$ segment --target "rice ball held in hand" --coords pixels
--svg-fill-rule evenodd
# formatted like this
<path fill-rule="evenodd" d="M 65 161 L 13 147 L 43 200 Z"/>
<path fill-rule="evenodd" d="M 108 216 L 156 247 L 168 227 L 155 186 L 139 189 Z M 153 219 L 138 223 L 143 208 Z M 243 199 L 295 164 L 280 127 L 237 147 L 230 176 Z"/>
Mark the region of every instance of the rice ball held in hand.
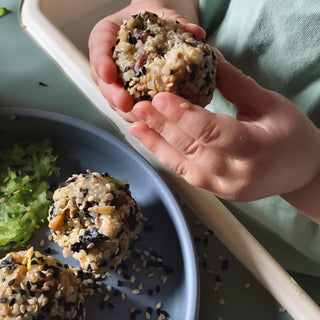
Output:
<path fill-rule="evenodd" d="M 149 100 L 159 92 L 171 92 L 183 97 L 192 103 L 204 107 L 211 101 L 215 87 L 216 67 L 216 61 L 213 48 L 201 41 L 196 40 L 192 34 L 184 31 L 183 26 L 177 21 L 161 18 L 150 12 L 142 12 L 131 17 L 121 25 L 113 53 L 113 57 L 117 66 L 120 79 L 125 87 L 134 98 L 134 101 Z"/>
<path fill-rule="evenodd" d="M 113 269 L 129 256 L 132 243 L 137 239 L 141 228 L 142 214 L 135 200 L 132 198 L 128 183 L 123 180 L 116 179 L 106 173 L 102 174 L 88 170 L 85 174 L 75 174 L 66 180 L 65 185 L 59 188 L 54 192 L 52 205 L 49 211 L 49 226 L 52 232 L 53 238 L 63 249 L 64 257 L 72 254 L 74 258 L 78 260 L 82 269 L 88 271 L 102 274 Z"/>
<path fill-rule="evenodd" d="M 81 280 L 77 278 L 72 269 L 51 257 L 45 256 L 31 248 L 29 250 L 9 253 L 0 261 L 0 319 L 6 320 L 13 319 L 40 319 L 45 320 L 58 319 L 62 320 L 71 319 L 76 319 L 81 320 L 85 318 L 84 296 L 80 285 Z"/>

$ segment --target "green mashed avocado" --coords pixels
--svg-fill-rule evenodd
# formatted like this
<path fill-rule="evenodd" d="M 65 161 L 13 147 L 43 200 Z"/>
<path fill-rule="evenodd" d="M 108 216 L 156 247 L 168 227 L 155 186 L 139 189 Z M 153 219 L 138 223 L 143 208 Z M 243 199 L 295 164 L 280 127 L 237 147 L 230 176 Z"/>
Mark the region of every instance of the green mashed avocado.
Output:
<path fill-rule="evenodd" d="M 52 193 L 50 190 L 49 179 L 53 173 L 58 174 L 58 168 L 55 166 L 56 158 L 52 153 L 52 148 L 50 140 L 46 139 L 40 142 L 35 142 L 25 145 L 15 144 L 12 148 L 5 150 L 0 150 L 0 246 L 5 246 L 9 244 L 14 243 L 19 245 L 25 243 L 30 237 L 35 227 L 46 221 L 47 212 L 52 198 Z"/>

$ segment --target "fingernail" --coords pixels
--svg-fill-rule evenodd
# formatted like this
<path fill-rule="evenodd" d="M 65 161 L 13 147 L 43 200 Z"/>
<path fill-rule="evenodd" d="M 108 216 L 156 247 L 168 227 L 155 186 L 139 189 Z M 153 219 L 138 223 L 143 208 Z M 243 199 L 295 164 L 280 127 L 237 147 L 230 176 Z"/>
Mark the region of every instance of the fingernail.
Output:
<path fill-rule="evenodd" d="M 139 106 L 135 106 L 132 110 L 133 114 L 139 119 L 143 121 L 146 121 L 147 117 L 147 113 L 141 108 Z"/>
<path fill-rule="evenodd" d="M 142 133 L 140 129 L 139 128 L 139 122 L 134 122 L 131 127 L 130 130 L 130 134 L 134 136 L 135 137 L 140 140 L 142 136 Z"/>

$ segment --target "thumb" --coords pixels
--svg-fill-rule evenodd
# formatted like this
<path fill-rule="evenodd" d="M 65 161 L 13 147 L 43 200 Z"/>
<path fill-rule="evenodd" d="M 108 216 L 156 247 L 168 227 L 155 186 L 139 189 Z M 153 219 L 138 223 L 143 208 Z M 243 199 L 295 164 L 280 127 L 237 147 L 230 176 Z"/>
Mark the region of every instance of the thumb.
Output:
<path fill-rule="evenodd" d="M 215 49 L 215 53 L 217 60 L 217 87 L 225 99 L 235 104 L 240 112 L 249 111 L 258 111 L 261 107 L 265 105 L 266 100 L 266 96 L 269 91 L 265 89 L 259 85 L 250 77 L 244 74 L 238 69 L 229 63 L 217 49 Z"/>

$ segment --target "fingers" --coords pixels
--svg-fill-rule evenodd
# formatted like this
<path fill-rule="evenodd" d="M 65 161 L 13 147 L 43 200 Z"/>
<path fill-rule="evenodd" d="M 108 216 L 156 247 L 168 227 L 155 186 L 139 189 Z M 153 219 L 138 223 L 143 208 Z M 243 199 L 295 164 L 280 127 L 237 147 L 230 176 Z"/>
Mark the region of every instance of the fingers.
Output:
<path fill-rule="evenodd" d="M 109 84 L 105 83 L 102 79 L 98 78 L 98 83 L 97 83 L 101 92 L 111 105 L 116 107 L 120 109 L 120 110 L 124 112 L 130 112 L 133 106 L 133 98 L 128 91 L 124 89 L 124 88 L 121 84 L 117 83 Z"/>
<path fill-rule="evenodd" d="M 184 31 L 188 32 L 194 35 L 197 40 L 200 40 L 205 39 L 206 34 L 204 30 L 199 26 L 195 24 L 189 23 L 188 23 L 184 25 Z"/>
<path fill-rule="evenodd" d="M 261 134 L 261 129 L 254 127 L 254 132 L 248 125 L 228 116 L 214 114 L 198 106 L 192 105 L 182 98 L 170 93 L 161 93 L 155 96 L 152 102 L 141 102 L 135 105 L 132 112 L 136 117 L 163 137 L 173 147 L 186 156 L 190 160 L 206 161 L 210 158 L 215 161 L 216 158 L 226 154 L 230 157 L 241 159 L 245 153 L 252 152 L 257 145 Z M 187 104 L 190 108 L 184 108 L 179 105 Z"/>
<path fill-rule="evenodd" d="M 154 108 L 150 102 L 141 102 L 136 104 L 132 113 L 141 121 L 142 121 L 151 129 L 156 132 L 164 138 L 172 147 L 191 159 L 198 155 L 200 158 L 204 154 L 198 150 L 202 147 L 195 139 L 182 129 L 175 123 L 168 120 L 165 115 L 159 112 Z"/>
<path fill-rule="evenodd" d="M 140 122 L 134 122 L 131 128 L 130 133 L 141 141 L 157 158 L 163 165 L 171 169 L 179 175 L 183 177 L 191 184 L 201 187 L 208 188 L 216 183 L 216 178 L 208 176 L 207 172 L 196 162 L 191 161 L 169 143 L 159 134 L 144 123 Z"/>
<path fill-rule="evenodd" d="M 175 170 L 181 164 L 186 161 L 186 158 L 178 151 L 171 146 L 163 137 L 153 130 L 146 124 L 141 122 L 135 122 L 130 129 L 130 133 L 141 141 L 148 149 L 154 153 L 161 163 Z"/>
<path fill-rule="evenodd" d="M 112 57 L 112 52 L 111 48 L 114 46 L 115 40 L 119 28 L 114 21 L 110 18 L 106 18 L 97 23 L 93 29 L 90 35 L 88 44 L 89 48 L 89 56 L 90 62 L 96 74 L 100 78 L 105 82 L 110 84 L 116 81 L 117 77 L 117 70 L 116 66 Z"/>
<path fill-rule="evenodd" d="M 152 105 L 165 117 L 165 121 L 172 123 L 186 133 L 200 144 L 209 145 L 215 148 L 215 149 L 235 155 L 239 153 L 241 148 L 247 148 L 247 144 L 252 141 L 247 126 L 233 118 L 225 115 L 212 113 L 199 106 L 193 105 L 180 97 L 170 93 L 159 93 L 153 98 Z M 152 123 L 153 127 L 157 127 L 151 122 L 157 122 L 162 123 L 164 120 L 151 114 L 146 123 Z M 159 129 L 163 128 L 158 124 Z M 135 107 L 132 111 L 135 112 Z"/>

